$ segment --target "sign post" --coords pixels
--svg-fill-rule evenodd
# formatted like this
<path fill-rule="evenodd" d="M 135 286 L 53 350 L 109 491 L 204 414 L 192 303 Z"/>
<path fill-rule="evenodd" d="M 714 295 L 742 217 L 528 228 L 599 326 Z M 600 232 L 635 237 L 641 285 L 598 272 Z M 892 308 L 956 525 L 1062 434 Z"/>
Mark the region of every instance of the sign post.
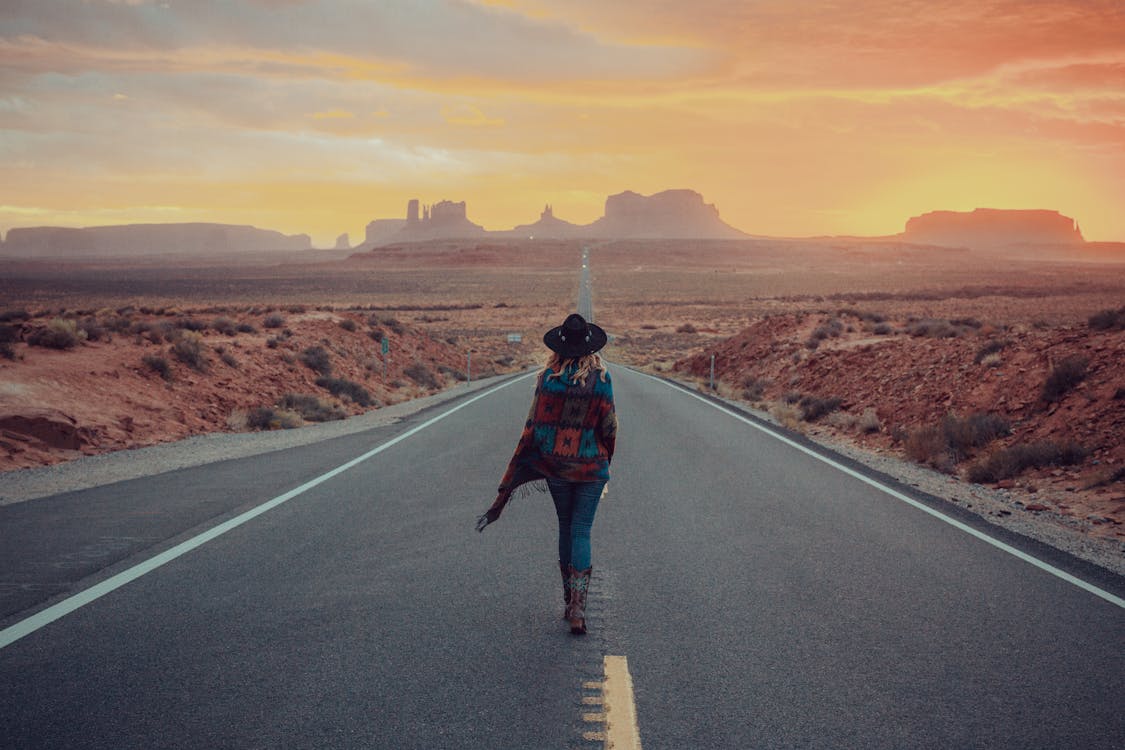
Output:
<path fill-rule="evenodd" d="M 384 380 L 386 380 L 388 367 L 389 353 L 389 339 L 384 335 L 381 342 L 381 352 L 383 356 L 383 370 Z"/>

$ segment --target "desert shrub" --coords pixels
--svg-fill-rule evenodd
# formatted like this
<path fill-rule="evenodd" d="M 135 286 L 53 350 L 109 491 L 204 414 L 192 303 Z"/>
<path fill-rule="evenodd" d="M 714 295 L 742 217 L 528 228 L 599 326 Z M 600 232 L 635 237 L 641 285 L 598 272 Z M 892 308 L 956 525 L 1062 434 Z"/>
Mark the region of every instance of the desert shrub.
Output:
<path fill-rule="evenodd" d="M 268 348 L 273 349 L 277 348 L 281 340 L 276 337 L 271 337 L 267 339 L 266 344 Z"/>
<path fill-rule="evenodd" d="M 811 335 L 811 339 L 819 341 L 829 338 L 835 338 L 839 336 L 843 330 L 843 323 L 837 318 L 833 318 L 828 321 L 818 326 L 814 330 Z"/>
<path fill-rule="evenodd" d="M 29 311 L 20 309 L 22 310 L 11 310 L 0 312 L 0 323 L 6 323 L 30 320 L 31 316 Z"/>
<path fill-rule="evenodd" d="M 395 334 L 398 335 L 402 335 L 405 331 L 404 325 L 394 317 L 383 318 L 381 322 Z"/>
<path fill-rule="evenodd" d="M 986 413 L 973 413 L 963 419 L 951 414 L 944 417 L 941 423 L 941 431 L 945 438 L 946 444 L 955 461 L 962 461 L 974 450 L 985 446 L 1000 437 L 1010 434 L 1010 425 L 1005 419 L 997 415 Z"/>
<path fill-rule="evenodd" d="M 332 374 L 332 366 L 330 356 L 327 350 L 320 346 L 314 346 L 306 349 L 300 354 L 300 360 L 308 367 L 319 374 L 326 377 Z"/>
<path fill-rule="evenodd" d="M 909 321 L 906 327 L 906 332 L 913 337 L 936 338 L 952 338 L 960 336 L 963 331 L 946 320 L 928 319 Z"/>
<path fill-rule="evenodd" d="M 1053 466 L 1066 466 L 1081 463 L 1089 453 L 1083 447 L 1073 442 L 1040 441 L 1035 443 L 1015 445 L 992 452 L 980 461 L 970 466 L 966 476 L 974 483 L 990 483 L 1017 477 L 1029 468 L 1045 468 Z"/>
<path fill-rule="evenodd" d="M 326 377 L 321 377 L 315 381 L 317 386 L 324 388 L 334 395 L 344 397 L 361 406 L 370 406 L 374 404 L 374 400 L 369 392 L 362 385 L 346 379 Z"/>
<path fill-rule="evenodd" d="M 685 323 L 676 328 L 676 332 L 679 333 L 692 334 L 697 333 L 697 329 L 693 324 L 689 323 Z"/>
<path fill-rule="evenodd" d="M 856 423 L 856 427 L 861 433 L 868 434 L 881 431 L 882 425 L 874 408 L 868 407 L 862 413 Z"/>
<path fill-rule="evenodd" d="M 889 324 L 883 323 L 879 323 L 873 327 L 872 332 L 878 335 L 886 335 L 891 334 L 893 330 Z"/>
<path fill-rule="evenodd" d="M 211 328 L 222 335 L 233 336 L 237 335 L 238 331 L 236 323 L 228 317 L 219 317 L 212 320 Z"/>
<path fill-rule="evenodd" d="M 744 400 L 751 401 L 757 401 L 763 398 L 767 383 L 751 376 L 747 376 L 743 379 L 742 386 L 742 396 Z"/>
<path fill-rule="evenodd" d="M 1085 357 L 1075 356 L 1060 361 L 1050 372 L 1043 386 L 1041 394 L 1042 400 L 1049 403 L 1061 400 L 1063 396 L 1085 379 L 1087 372 L 1088 361 Z"/>
<path fill-rule="evenodd" d="M 643 330 L 657 330 L 658 326 L 651 324 L 643 324 L 639 327 Z"/>
<path fill-rule="evenodd" d="M 143 365 L 149 370 L 156 373 L 163 379 L 170 382 L 173 378 L 170 364 L 166 358 L 154 355 L 147 355 L 142 358 Z"/>
<path fill-rule="evenodd" d="M 239 362 L 235 356 L 231 353 L 223 350 L 219 355 L 222 362 L 230 367 L 237 369 L 239 366 Z"/>
<path fill-rule="evenodd" d="M 175 324 L 170 321 L 163 321 L 156 323 L 145 321 L 138 321 L 130 325 L 129 332 L 135 334 L 139 343 L 142 339 L 158 344 L 168 341 L 173 341 L 176 337 L 176 331 Z"/>
<path fill-rule="evenodd" d="M 103 325 L 93 316 L 87 316 L 77 323 L 78 329 L 85 334 L 87 341 L 95 341 L 108 340 L 110 336 L 109 330 Z"/>
<path fill-rule="evenodd" d="M 953 466 L 969 457 L 975 450 L 985 447 L 998 438 L 1010 434 L 1010 424 L 1000 416 L 986 413 L 974 413 L 964 418 L 951 414 L 946 415 L 938 424 L 926 425 L 911 431 L 905 436 L 904 449 L 909 457 L 919 463 L 926 464 L 943 471 L 950 471 Z"/>
<path fill-rule="evenodd" d="M 994 339 L 985 343 L 977 352 L 974 358 L 975 364 L 981 364 L 986 358 L 999 352 L 1008 346 L 1009 341 L 1001 339 Z"/>
<path fill-rule="evenodd" d="M 0 324 L 0 343 L 11 343 L 19 341 L 22 327 L 17 325 Z"/>
<path fill-rule="evenodd" d="M 10 342 L 2 341 L 4 342 L 0 342 L 0 355 L 3 359 L 12 360 L 16 359 L 15 349 Z"/>
<path fill-rule="evenodd" d="M 249 323 L 244 322 L 238 324 L 236 328 L 239 333 L 257 333 L 257 329 L 253 325 Z"/>
<path fill-rule="evenodd" d="M 1089 327 L 1096 330 L 1120 330 L 1125 329 L 1125 306 L 1116 310 L 1110 309 L 1101 311 L 1091 316 L 1088 320 Z"/>
<path fill-rule="evenodd" d="M 441 386 L 434 374 L 423 363 L 417 362 L 404 369 L 404 374 L 419 385 L 429 389 L 436 389 Z"/>
<path fill-rule="evenodd" d="M 842 403 L 842 399 L 835 397 L 825 398 L 821 398 L 810 396 L 804 396 L 798 403 L 801 413 L 802 420 L 809 422 L 813 422 L 830 413 L 839 409 Z"/>
<path fill-rule="evenodd" d="M 465 372 L 446 365 L 439 365 L 438 368 L 439 373 L 449 376 L 458 381 L 463 381 L 467 380 L 467 376 Z"/>
<path fill-rule="evenodd" d="M 945 437 L 938 425 L 925 425 L 908 432 L 903 443 L 903 449 L 907 456 L 918 463 L 927 465 L 942 471 L 948 471 L 952 469 L 953 463 Z"/>
<path fill-rule="evenodd" d="M 320 422 L 344 419 L 346 415 L 345 410 L 341 407 L 312 394 L 296 394 L 290 393 L 284 395 L 278 403 L 278 407 L 299 414 L 304 420 L 312 422 Z"/>
<path fill-rule="evenodd" d="M 789 403 L 779 402 L 773 404 L 769 410 L 770 414 L 776 419 L 778 423 L 788 429 L 795 430 L 799 427 L 800 417 L 800 413 L 798 409 Z"/>
<path fill-rule="evenodd" d="M 172 355 L 178 360 L 199 372 L 207 372 L 209 364 L 206 354 L 206 349 L 202 337 L 197 333 L 190 331 L 184 331 L 177 336 L 170 349 Z"/>
<path fill-rule="evenodd" d="M 176 325 L 178 328 L 194 332 L 200 332 L 206 330 L 207 326 L 206 323 L 196 318 L 188 317 L 184 317 L 176 320 Z"/>
<path fill-rule="evenodd" d="M 291 411 L 269 407 L 256 407 L 248 412 L 246 419 L 247 427 L 260 430 L 290 429 L 302 426 L 301 416 Z"/>
<path fill-rule="evenodd" d="M 1125 387 L 1118 387 L 1115 392 L 1113 396 L 1113 400 L 1120 400 L 1125 399 Z"/>
<path fill-rule="evenodd" d="M 885 316 L 881 314 L 869 311 L 863 311 L 853 308 L 842 308 L 837 311 L 837 315 L 841 317 L 853 317 L 865 322 L 872 323 L 881 323 L 886 320 Z"/>
<path fill-rule="evenodd" d="M 981 360 L 980 364 L 986 367 L 997 367 L 1003 364 L 1003 360 L 999 353 L 994 353 L 989 355 L 988 355 Z"/>
<path fill-rule="evenodd" d="M 55 317 L 46 327 L 36 329 L 26 338 L 29 345 L 61 350 L 71 349 L 86 338 L 85 331 L 80 331 L 75 321 Z"/>
<path fill-rule="evenodd" d="M 372 340 L 380 344 L 383 338 L 384 338 L 385 334 L 383 330 L 378 328 L 374 328 L 369 330 L 367 334 Z"/>
<path fill-rule="evenodd" d="M 305 305 L 296 304 L 294 305 L 290 305 L 284 308 L 286 311 L 292 314 L 301 314 L 306 313 L 307 309 Z"/>
<path fill-rule="evenodd" d="M 125 333 L 130 332 L 132 321 L 128 316 L 114 315 L 107 316 L 102 319 L 102 325 L 111 332 L 118 333 Z"/>
<path fill-rule="evenodd" d="M 263 321 L 263 327 L 270 329 L 277 328 L 281 328 L 285 323 L 285 318 L 279 314 L 276 313 L 267 315 Z"/>
<path fill-rule="evenodd" d="M 347 331 L 352 332 L 357 331 L 357 325 L 355 321 L 349 318 L 344 318 L 339 323 L 340 327 Z"/>
<path fill-rule="evenodd" d="M 949 321 L 951 325 L 964 328 L 980 329 L 983 324 L 978 320 L 974 318 L 956 318 Z"/>

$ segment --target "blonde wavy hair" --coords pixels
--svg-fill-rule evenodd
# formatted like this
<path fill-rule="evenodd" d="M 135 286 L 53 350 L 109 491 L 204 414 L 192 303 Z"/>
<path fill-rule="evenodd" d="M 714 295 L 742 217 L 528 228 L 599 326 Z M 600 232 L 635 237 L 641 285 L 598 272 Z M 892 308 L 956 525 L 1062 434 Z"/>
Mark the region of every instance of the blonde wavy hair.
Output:
<path fill-rule="evenodd" d="M 598 372 L 600 381 L 606 383 L 607 371 L 604 362 L 598 353 L 594 353 L 575 358 L 565 358 L 552 350 L 544 366 L 543 371 L 552 370 L 547 379 L 561 377 L 564 370 L 573 365 L 576 369 L 572 378 L 584 387 L 588 376 L 593 371 Z"/>

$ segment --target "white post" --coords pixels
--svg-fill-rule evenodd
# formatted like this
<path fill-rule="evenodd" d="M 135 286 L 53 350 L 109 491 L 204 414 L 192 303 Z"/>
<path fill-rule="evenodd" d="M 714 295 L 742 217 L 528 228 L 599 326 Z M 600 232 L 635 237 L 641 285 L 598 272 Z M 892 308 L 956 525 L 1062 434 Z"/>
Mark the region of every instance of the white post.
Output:
<path fill-rule="evenodd" d="M 471 384 L 471 349 L 467 354 L 467 384 Z"/>

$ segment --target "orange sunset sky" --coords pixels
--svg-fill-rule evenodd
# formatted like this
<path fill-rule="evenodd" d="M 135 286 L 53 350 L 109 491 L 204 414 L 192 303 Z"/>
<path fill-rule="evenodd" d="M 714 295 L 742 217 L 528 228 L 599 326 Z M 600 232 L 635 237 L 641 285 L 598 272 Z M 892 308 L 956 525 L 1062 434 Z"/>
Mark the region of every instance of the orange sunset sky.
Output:
<path fill-rule="evenodd" d="M 344 231 L 358 244 L 370 219 L 404 217 L 407 200 L 467 200 L 470 218 L 492 230 L 533 222 L 547 202 L 562 219 L 584 224 L 601 216 L 608 193 L 693 187 L 733 225 L 749 233 L 791 236 L 898 233 L 909 216 L 936 209 L 1051 208 L 1078 219 L 1087 240 L 1125 240 L 1125 3 L 1120 0 L 692 0 L 480 0 L 225 0 L 3 0 L 0 20 L 0 227 L 202 221 L 245 224 L 312 236 L 315 244 L 328 247 Z"/>

